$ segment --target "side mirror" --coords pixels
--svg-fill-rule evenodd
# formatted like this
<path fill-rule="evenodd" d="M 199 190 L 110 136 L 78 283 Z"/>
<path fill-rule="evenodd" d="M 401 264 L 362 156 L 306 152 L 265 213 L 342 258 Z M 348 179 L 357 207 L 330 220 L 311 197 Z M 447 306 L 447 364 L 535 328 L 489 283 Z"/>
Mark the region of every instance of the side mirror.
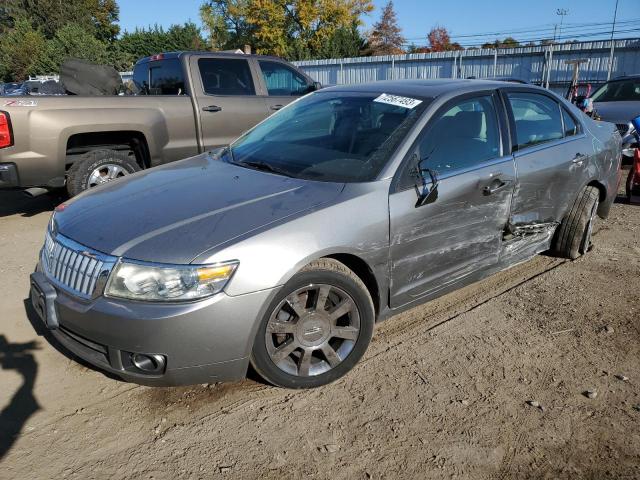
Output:
<path fill-rule="evenodd" d="M 438 197 L 438 190 L 439 182 L 437 172 L 430 169 L 423 168 L 419 160 L 414 171 L 415 181 L 415 187 L 418 198 L 415 207 L 417 208 L 427 204 L 430 204 L 436 201 Z"/>
<path fill-rule="evenodd" d="M 313 83 L 309 85 L 308 92 L 313 92 L 319 90 L 323 88 L 321 83 L 316 81 L 313 82 Z"/>

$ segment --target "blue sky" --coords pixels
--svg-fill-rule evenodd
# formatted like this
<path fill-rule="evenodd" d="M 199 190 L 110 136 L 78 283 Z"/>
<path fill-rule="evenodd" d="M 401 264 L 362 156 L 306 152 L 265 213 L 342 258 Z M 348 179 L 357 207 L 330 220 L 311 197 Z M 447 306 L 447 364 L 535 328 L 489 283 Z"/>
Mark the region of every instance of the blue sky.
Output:
<path fill-rule="evenodd" d="M 596 33 L 597 38 L 609 37 L 604 32 L 611 27 L 595 25 L 580 27 L 575 24 L 612 22 L 615 0 L 456 0 L 452 1 L 414 0 L 395 0 L 394 4 L 405 38 L 418 44 L 424 44 L 427 33 L 434 24 L 444 26 L 451 32 L 453 39 L 463 44 L 477 43 L 485 38 L 463 36 L 473 34 L 495 32 L 517 32 L 512 35 L 518 39 L 536 39 L 553 36 L 553 24 L 559 22 L 560 18 L 555 12 L 559 7 L 569 11 L 563 20 L 566 27 L 563 33 L 581 39 L 589 39 L 583 35 Z M 146 26 L 156 24 L 166 26 L 191 20 L 199 23 L 198 10 L 202 0 L 119 0 L 121 25 L 123 29 L 132 30 L 137 26 Z M 622 31 L 616 37 L 640 37 L 640 0 L 619 0 L 618 21 L 625 22 L 616 28 Z M 380 10 L 387 0 L 374 0 L 377 9 L 365 20 L 367 28 L 378 19 Z M 492 41 L 497 36 L 493 35 L 486 38 Z"/>

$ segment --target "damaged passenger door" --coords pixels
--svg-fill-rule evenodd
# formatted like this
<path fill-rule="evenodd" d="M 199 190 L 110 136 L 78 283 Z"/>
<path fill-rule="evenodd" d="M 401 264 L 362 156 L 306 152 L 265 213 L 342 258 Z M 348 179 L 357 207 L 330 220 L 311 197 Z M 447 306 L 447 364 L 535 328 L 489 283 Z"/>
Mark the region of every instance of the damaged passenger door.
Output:
<path fill-rule="evenodd" d="M 541 251 L 546 249 L 557 224 L 573 201 L 588 175 L 589 156 L 593 150 L 591 143 L 586 137 L 578 120 L 554 98 L 538 90 L 516 89 L 506 89 L 505 98 L 511 125 L 514 155 L 518 177 L 513 201 L 510 228 L 518 238 L 533 234 L 540 236 L 536 250 Z"/>
<path fill-rule="evenodd" d="M 389 201 L 390 214 L 391 304 L 393 308 L 430 296 L 434 297 L 470 279 L 474 274 L 495 265 L 499 260 L 503 233 L 508 220 L 515 179 L 515 169 L 512 155 L 503 155 L 503 145 L 508 138 L 506 134 L 506 119 L 496 92 L 485 92 L 461 96 L 445 104 L 430 120 L 395 177 Z"/>

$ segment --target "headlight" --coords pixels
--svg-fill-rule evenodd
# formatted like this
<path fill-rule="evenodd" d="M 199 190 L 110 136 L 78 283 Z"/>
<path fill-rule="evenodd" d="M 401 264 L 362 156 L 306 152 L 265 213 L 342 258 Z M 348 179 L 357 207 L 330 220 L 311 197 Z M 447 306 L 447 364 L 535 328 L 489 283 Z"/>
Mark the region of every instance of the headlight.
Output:
<path fill-rule="evenodd" d="M 201 299 L 218 293 L 224 288 L 238 266 L 238 262 L 228 262 L 212 265 L 158 265 L 121 261 L 110 275 L 105 291 L 106 296 L 148 301 L 179 301 Z"/>

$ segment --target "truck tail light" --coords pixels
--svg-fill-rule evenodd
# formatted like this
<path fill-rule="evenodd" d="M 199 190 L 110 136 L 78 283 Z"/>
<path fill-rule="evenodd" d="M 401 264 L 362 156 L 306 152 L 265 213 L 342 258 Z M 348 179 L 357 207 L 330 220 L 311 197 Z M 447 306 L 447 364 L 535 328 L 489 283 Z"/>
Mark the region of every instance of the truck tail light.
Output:
<path fill-rule="evenodd" d="M 13 138 L 8 114 L 0 111 L 0 148 L 4 148 L 13 145 Z"/>

